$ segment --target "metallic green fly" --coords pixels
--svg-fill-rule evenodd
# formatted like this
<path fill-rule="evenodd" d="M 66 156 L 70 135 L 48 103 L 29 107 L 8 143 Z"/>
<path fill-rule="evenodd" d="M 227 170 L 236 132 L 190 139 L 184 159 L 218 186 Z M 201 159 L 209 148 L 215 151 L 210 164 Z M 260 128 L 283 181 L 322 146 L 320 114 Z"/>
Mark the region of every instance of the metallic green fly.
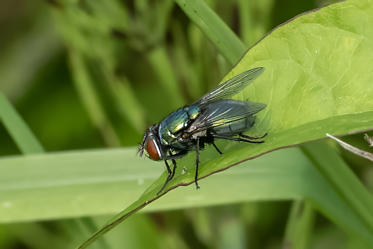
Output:
<path fill-rule="evenodd" d="M 142 142 L 139 147 L 139 153 L 141 157 L 145 149 L 149 158 L 158 161 L 163 160 L 166 166 L 169 175 L 159 193 L 164 189 L 167 184 L 174 176 L 176 167 L 176 159 L 183 157 L 190 151 L 196 151 L 196 160 L 195 183 L 198 190 L 198 183 L 199 151 L 205 147 L 205 144 L 212 144 L 219 154 L 223 154 L 214 143 L 215 139 L 221 139 L 253 143 L 262 143 L 265 141 L 257 139 L 263 138 L 266 134 L 260 137 L 253 137 L 242 134 L 254 125 L 255 119 L 254 115 L 266 107 L 265 104 L 246 101 L 233 100 L 229 98 L 242 90 L 265 70 L 262 66 L 244 72 L 230 79 L 208 93 L 192 104 L 180 108 L 170 114 L 158 124 L 154 124 L 146 130 Z M 172 171 L 167 161 L 171 160 L 173 167 Z"/>

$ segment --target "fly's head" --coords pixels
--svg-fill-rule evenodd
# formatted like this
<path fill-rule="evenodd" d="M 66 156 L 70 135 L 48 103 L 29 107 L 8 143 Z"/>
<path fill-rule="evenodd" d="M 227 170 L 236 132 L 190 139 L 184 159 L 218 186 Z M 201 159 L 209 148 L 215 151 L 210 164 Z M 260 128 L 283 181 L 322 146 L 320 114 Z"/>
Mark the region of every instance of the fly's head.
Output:
<path fill-rule="evenodd" d="M 138 150 L 140 157 L 144 154 L 144 150 L 146 152 L 146 156 L 151 159 L 157 161 L 161 160 L 163 159 L 161 151 L 162 147 L 157 135 L 158 125 L 155 124 L 148 128 L 145 132 L 142 142 L 139 147 Z"/>

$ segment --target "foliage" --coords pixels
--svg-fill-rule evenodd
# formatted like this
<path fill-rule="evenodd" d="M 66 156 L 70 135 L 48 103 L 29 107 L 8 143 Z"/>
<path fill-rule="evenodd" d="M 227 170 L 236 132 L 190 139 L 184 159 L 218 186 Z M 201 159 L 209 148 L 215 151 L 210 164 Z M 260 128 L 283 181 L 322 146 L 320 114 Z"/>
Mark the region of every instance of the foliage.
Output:
<path fill-rule="evenodd" d="M 245 70 L 258 66 L 265 66 L 265 73 L 236 97 L 266 103 L 268 107 L 258 115 L 252 134 L 270 133 L 262 145 L 219 143 L 224 153 L 221 157 L 209 148 L 201 154 L 200 176 L 205 177 L 240 163 L 236 167 L 201 181 L 201 190 L 197 191 L 192 187 L 175 189 L 150 205 L 145 211 L 165 211 L 171 209 L 267 200 L 295 200 L 283 243 L 306 249 L 311 244 L 326 243 L 320 236 L 325 233 L 329 238 L 341 238 L 340 233 L 321 232 L 314 235 L 315 208 L 348 233 L 351 247 L 365 247 L 373 245 L 372 196 L 332 146 L 323 142 L 311 143 L 296 149 L 271 151 L 323 138 L 326 132 L 339 135 L 355 133 L 373 128 L 373 105 L 371 84 L 373 76 L 370 63 L 373 35 L 368 28 L 372 22 L 373 6 L 371 2 L 350 0 L 304 14 L 275 29 L 249 50 L 225 77 L 227 79 Z M 10 86 L 2 88 L 25 118 L 26 124 L 2 96 L 0 100 L 0 115 L 6 129 L 24 154 L 43 152 L 38 137 L 47 151 L 108 146 L 135 145 L 147 124 L 158 121 L 170 111 L 197 98 L 211 86 L 205 83 L 215 83 L 242 54 L 245 47 L 271 27 L 271 9 L 274 3 L 270 1 L 248 4 L 244 1 L 221 3 L 197 1 L 165 1 L 136 1 L 130 6 L 116 1 L 51 1 L 49 8 L 67 50 L 56 50 L 56 63 L 34 80 L 33 89 L 23 96 Z M 144 191 L 140 198 L 108 223 L 103 233 L 125 218 L 161 196 L 156 195 L 165 179 L 165 172 L 157 179 L 162 167 L 153 167 L 154 162 L 138 159 L 135 147 L 52 153 L 0 158 L 1 222 L 9 223 L 115 213 L 133 201 Z M 160 225 L 147 216 L 133 217 L 119 230 L 130 236 L 125 240 L 114 234 L 107 240 L 93 246 L 100 248 L 136 247 L 147 248 L 145 241 L 138 240 L 131 230 L 144 235 L 153 246 L 163 248 L 161 237 L 169 247 L 187 248 L 191 247 L 242 248 L 255 244 L 255 239 L 247 239 L 244 228 L 255 221 L 260 224 L 266 221 L 255 208 L 263 203 L 230 206 L 230 223 L 221 222 L 222 230 L 214 231 L 213 219 L 204 208 L 191 214 L 200 218 L 186 218 L 181 214 L 165 213 L 166 227 L 174 227 L 178 234 L 158 231 L 153 227 Z M 21 229 L 15 225 L 4 226 L 5 238 L 16 237 L 30 248 L 46 248 L 52 243 L 58 248 L 67 248 L 63 238 L 68 235 L 71 243 L 67 247 L 74 247 L 96 229 L 91 219 L 56 222 L 62 232 L 55 235 L 43 225 L 30 222 Z M 178 186 L 192 184 L 194 173 L 194 153 L 180 160 L 177 173 L 166 192 Z M 234 18 L 228 14 L 239 8 L 241 41 L 228 26 L 235 27 Z M 350 157 L 346 160 L 367 179 L 366 167 L 359 169 L 360 159 Z M 276 237 L 276 229 L 266 226 L 265 232 L 251 231 L 250 235 Z M 195 239 L 181 235 L 184 222 L 193 225 Z M 23 231 L 37 231 L 40 237 L 51 237 L 50 241 L 35 242 Z M 263 216 L 272 217 L 269 224 L 284 212 L 269 210 Z M 72 77 L 59 78 L 55 75 L 66 75 L 65 58 L 68 62 Z M 222 207 L 216 211 L 216 217 L 225 217 Z M 184 16 L 183 11 L 200 28 L 201 32 Z M 256 22 L 254 16 L 259 14 L 266 20 Z M 8 146 L 10 138 L 5 137 L 1 146 Z M 58 88 L 48 88 L 47 84 L 52 81 Z M 31 84 L 17 78 L 20 85 Z M 297 12 L 307 6 L 299 3 Z M 346 248 L 350 245 L 331 243 Z M 36 136 L 32 134 L 26 123 L 30 125 Z M 69 82 L 74 82 L 75 94 Z M 4 149 L 3 154 L 15 153 Z M 246 211 L 237 212 L 237 206 Z M 34 60 L 44 66 L 36 56 Z M 264 248 L 260 242 L 256 248 Z"/>

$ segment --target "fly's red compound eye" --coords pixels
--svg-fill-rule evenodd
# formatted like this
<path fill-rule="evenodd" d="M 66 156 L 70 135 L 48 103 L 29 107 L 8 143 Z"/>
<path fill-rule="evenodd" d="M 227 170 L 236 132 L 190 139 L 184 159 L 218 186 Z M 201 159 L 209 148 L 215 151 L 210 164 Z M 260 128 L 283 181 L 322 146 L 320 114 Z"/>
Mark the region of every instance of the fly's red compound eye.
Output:
<path fill-rule="evenodd" d="M 156 143 L 155 143 L 154 139 L 150 138 L 149 138 L 146 144 L 146 150 L 150 158 L 157 161 L 161 159 L 160 156 L 160 152 L 158 148 Z"/>

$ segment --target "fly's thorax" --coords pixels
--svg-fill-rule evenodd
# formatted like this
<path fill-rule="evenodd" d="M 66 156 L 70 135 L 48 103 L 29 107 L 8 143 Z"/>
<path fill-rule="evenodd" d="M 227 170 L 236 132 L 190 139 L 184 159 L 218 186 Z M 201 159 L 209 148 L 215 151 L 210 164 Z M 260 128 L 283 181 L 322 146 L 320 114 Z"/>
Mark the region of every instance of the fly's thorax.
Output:
<path fill-rule="evenodd" d="M 186 106 L 179 109 L 172 113 L 160 122 L 158 133 L 159 133 L 159 138 L 162 144 L 166 145 L 175 146 L 179 146 L 176 144 L 182 144 L 183 142 L 180 138 L 182 135 L 184 130 L 186 130 L 191 123 L 197 118 L 199 114 L 199 110 L 200 110 L 198 106 Z"/>
<path fill-rule="evenodd" d="M 188 106 L 183 109 L 188 113 L 190 121 L 191 120 L 195 120 L 198 116 L 200 113 L 200 107 L 196 105 L 192 105 L 194 106 Z"/>

